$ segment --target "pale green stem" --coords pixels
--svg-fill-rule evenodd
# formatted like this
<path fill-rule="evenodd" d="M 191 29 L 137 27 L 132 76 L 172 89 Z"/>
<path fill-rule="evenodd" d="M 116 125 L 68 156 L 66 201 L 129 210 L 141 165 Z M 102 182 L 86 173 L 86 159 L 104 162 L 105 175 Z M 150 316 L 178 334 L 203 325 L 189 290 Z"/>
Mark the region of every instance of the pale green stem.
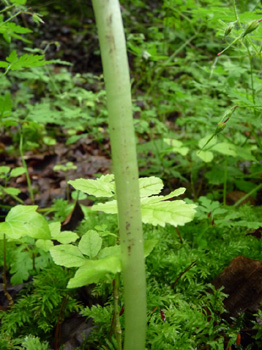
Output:
<path fill-rule="evenodd" d="M 233 4 L 233 6 L 235 17 L 239 26 L 241 27 L 239 28 L 242 28 L 240 20 L 237 13 L 236 5 L 235 0 L 232 0 Z"/>
<path fill-rule="evenodd" d="M 117 274 L 115 279 L 114 282 L 113 295 L 114 293 L 114 324 L 115 332 L 118 348 L 118 350 L 122 350 L 122 333 L 120 321 L 119 306 L 119 298 L 120 278 L 120 274 Z"/>
<path fill-rule="evenodd" d="M 125 322 L 124 350 L 145 350 L 146 322 L 146 288 L 144 254 L 142 227 L 139 188 L 135 138 L 132 114 L 131 91 L 125 38 L 120 9 L 119 0 L 92 0 L 94 10 L 97 23 L 107 97 L 107 103 L 109 118 L 109 126 L 114 173 L 115 177 L 121 250 L 122 254 L 122 265 L 124 289 Z"/>
<path fill-rule="evenodd" d="M 6 12 L 7 11 L 14 7 L 16 5 L 12 5 L 8 6 L 7 2 L 6 5 L 8 7 L 6 7 L 0 11 L 0 13 Z M 3 23 L 5 23 L 4 21 Z"/>
<path fill-rule="evenodd" d="M 252 62 L 252 56 L 249 49 L 248 45 L 246 45 L 247 52 L 248 52 L 250 67 L 250 75 L 251 81 L 252 97 L 252 101 L 255 106 L 256 103 L 256 98 L 254 84 L 254 78 Z M 254 113 L 255 115 L 255 110 Z"/>
<path fill-rule="evenodd" d="M 8 301 L 10 306 L 13 306 L 14 304 L 12 297 L 9 293 L 7 289 L 7 279 L 6 275 L 7 271 L 6 254 L 7 253 L 6 242 L 6 236 L 7 235 L 3 234 L 3 275 L 2 273 L 3 279 L 3 290 L 6 297 Z"/>
<path fill-rule="evenodd" d="M 18 12 L 9 18 L 5 21 L 0 24 L 0 26 L 1 26 L 12 20 L 12 19 L 16 17 L 23 12 L 21 11 Z"/>

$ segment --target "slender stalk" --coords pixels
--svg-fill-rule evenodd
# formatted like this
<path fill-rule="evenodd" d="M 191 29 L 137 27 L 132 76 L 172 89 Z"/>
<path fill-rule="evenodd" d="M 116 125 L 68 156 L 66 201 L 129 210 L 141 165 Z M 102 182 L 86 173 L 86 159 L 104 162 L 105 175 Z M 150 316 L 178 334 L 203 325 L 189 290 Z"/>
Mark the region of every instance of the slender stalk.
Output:
<path fill-rule="evenodd" d="M 25 203 L 17 196 L 9 193 L 8 194 L 8 190 L 7 192 L 4 187 L 0 186 L 0 190 L 14 199 L 21 204 Z"/>
<path fill-rule="evenodd" d="M 261 189 L 262 188 L 262 184 L 260 184 L 257 186 L 248 193 L 238 200 L 233 206 L 233 207 L 237 207 L 238 206 L 248 198 L 254 193 Z"/>
<path fill-rule="evenodd" d="M 9 7 L 6 7 L 0 11 L 0 13 L 6 12 L 7 11 L 14 7 L 16 5 L 12 5 L 8 6 L 8 4 L 6 1 L 6 6 L 7 6 Z"/>
<path fill-rule="evenodd" d="M 224 179 L 223 194 L 223 204 L 226 205 L 226 201 L 227 189 L 227 167 L 228 165 L 227 160 L 227 156 L 225 159 L 224 175 Z"/>
<path fill-rule="evenodd" d="M 144 254 L 142 228 L 136 150 L 132 111 L 131 94 L 129 72 L 124 33 L 119 2 L 118 0 L 92 0 L 97 24 L 107 96 L 107 104 L 109 116 L 109 126 L 114 173 L 115 177 L 121 250 L 122 254 L 122 265 L 124 289 L 125 317 L 125 331 L 124 350 L 145 350 L 146 320 L 146 288 Z"/>
<path fill-rule="evenodd" d="M 18 15 L 22 13 L 21 9 L 20 11 L 19 11 L 10 17 L 5 21 L 0 24 L 0 26 L 1 26 L 7 23 L 8 22 L 9 22 L 14 18 L 18 16 Z"/>
<path fill-rule="evenodd" d="M 233 4 L 233 6 L 235 17 L 240 28 L 242 28 L 242 26 L 239 18 L 237 12 L 235 0 L 232 0 Z"/>
<path fill-rule="evenodd" d="M 34 196 L 31 182 L 28 170 L 27 165 L 24 158 L 23 151 L 23 136 L 21 131 L 20 137 L 20 141 L 19 148 L 22 164 L 25 170 L 25 173 L 27 181 L 28 187 L 30 198 L 33 204 L 34 202 Z"/>

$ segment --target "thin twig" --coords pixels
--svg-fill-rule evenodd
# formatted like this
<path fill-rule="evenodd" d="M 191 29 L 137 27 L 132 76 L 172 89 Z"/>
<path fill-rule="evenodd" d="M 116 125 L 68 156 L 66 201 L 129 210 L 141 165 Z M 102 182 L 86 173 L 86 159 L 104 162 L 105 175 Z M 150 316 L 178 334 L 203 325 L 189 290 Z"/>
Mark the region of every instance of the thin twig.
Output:
<path fill-rule="evenodd" d="M 176 285 L 183 275 L 193 267 L 196 265 L 196 261 L 193 261 L 184 271 L 180 273 L 180 274 L 177 278 L 173 283 L 171 286 L 172 290 L 173 289 L 175 285 Z"/>

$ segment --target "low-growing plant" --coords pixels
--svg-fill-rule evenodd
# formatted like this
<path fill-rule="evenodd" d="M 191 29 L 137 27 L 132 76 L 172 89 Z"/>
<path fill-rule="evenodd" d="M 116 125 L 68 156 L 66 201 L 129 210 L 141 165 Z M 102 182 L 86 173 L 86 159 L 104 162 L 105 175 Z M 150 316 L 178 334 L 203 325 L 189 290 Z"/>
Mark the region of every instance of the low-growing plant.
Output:
<path fill-rule="evenodd" d="M 8 187 L 8 183 L 10 179 L 16 177 L 20 176 L 26 172 L 26 170 L 22 167 L 18 167 L 11 170 L 11 168 L 7 166 L 1 166 L 0 169 L 0 178 L 3 182 L 3 183 L 0 187 L 0 193 L 2 201 L 3 201 L 4 196 L 8 195 L 12 197 L 16 201 L 20 203 L 24 203 L 23 202 L 18 196 L 20 194 L 20 190 L 16 188 L 12 187 Z"/>
<path fill-rule="evenodd" d="M 33 282 L 30 282 L 26 289 L 21 291 L 18 299 L 12 308 L 8 311 L 1 313 L 1 333 L 4 339 L 19 339 L 23 346 L 25 339 L 22 337 L 30 335 L 38 336 L 52 342 L 52 330 L 58 325 L 70 314 L 79 310 L 80 306 L 74 296 L 66 287 L 66 285 L 70 276 L 70 272 L 52 264 L 43 271 L 33 278 Z"/>

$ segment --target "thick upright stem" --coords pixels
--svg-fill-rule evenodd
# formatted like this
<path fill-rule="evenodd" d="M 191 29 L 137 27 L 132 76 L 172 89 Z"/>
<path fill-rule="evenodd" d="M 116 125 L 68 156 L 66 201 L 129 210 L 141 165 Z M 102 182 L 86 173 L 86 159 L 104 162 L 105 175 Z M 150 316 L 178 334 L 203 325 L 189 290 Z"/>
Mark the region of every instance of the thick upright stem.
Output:
<path fill-rule="evenodd" d="M 120 9 L 119 0 L 92 0 L 97 24 L 107 96 L 107 103 L 109 115 L 109 125 L 114 172 L 116 185 L 116 193 L 118 205 L 118 212 L 124 286 L 125 320 L 124 350 L 144 350 L 145 346 L 146 320 L 146 290 L 144 254 L 140 204 L 136 150 L 132 112 L 130 81 L 125 39 Z"/>

